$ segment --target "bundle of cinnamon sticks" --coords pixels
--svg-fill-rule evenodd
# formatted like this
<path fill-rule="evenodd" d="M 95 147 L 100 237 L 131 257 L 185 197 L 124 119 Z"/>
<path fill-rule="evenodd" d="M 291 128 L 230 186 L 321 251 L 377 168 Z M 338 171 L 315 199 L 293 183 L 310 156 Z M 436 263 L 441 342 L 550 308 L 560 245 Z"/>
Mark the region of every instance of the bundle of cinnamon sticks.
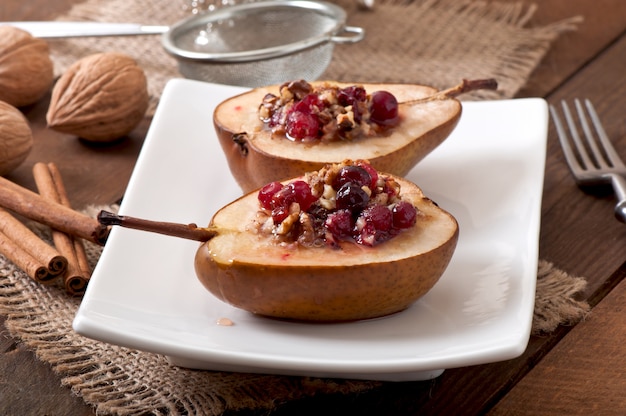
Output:
<path fill-rule="evenodd" d="M 68 294 L 77 295 L 83 294 L 91 275 L 83 240 L 87 240 L 99 244 L 104 244 L 108 235 L 108 228 L 100 224 L 97 220 L 72 209 L 59 171 L 53 163 L 36 163 L 33 168 L 33 174 L 39 194 L 22 187 L 0 176 L 0 252 L 35 281 L 46 284 L 52 284 L 61 280 Z M 52 245 L 44 241 L 9 211 L 51 227 Z"/>

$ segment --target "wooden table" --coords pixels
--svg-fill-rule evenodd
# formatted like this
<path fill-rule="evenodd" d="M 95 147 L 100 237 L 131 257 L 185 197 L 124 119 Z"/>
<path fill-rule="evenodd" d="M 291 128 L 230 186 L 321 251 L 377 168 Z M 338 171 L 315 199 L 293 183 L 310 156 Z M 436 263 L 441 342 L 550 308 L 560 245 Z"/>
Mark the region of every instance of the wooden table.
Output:
<path fill-rule="evenodd" d="M 626 414 L 626 281 L 626 226 L 613 219 L 614 197 L 609 194 L 587 194 L 577 188 L 568 170 L 551 125 L 549 134 L 540 237 L 540 256 L 572 274 L 586 277 L 589 285 L 582 295 L 594 308 L 587 320 L 573 327 L 560 327 L 550 335 L 531 338 L 525 353 L 519 358 L 503 362 L 448 370 L 439 378 L 426 382 L 389 383 L 368 393 L 350 396 L 323 396 L 281 406 L 272 414 L 347 414 L 518 415 Z M 552 103 L 587 96 L 595 103 L 606 129 L 622 156 L 626 157 L 626 2 L 622 0 L 542 0 L 530 24 L 546 24 L 577 15 L 586 18 L 577 31 L 561 35 L 519 96 L 540 96 Z M 54 161 L 61 167 L 74 207 L 113 202 L 122 197 L 149 124 L 145 122 L 132 132 L 129 139 L 113 147 L 94 149 L 76 139 L 45 129 L 46 99 L 23 110 L 33 126 L 36 143 L 34 150 L 25 164 L 8 178 L 32 188 L 31 167 L 36 161 Z M 59 378 L 31 352 L 11 339 L 2 325 L 0 329 L 0 413 L 10 415 L 93 415 L 93 410 L 60 384 Z M 43 1 L 2 0 L 0 20 L 28 20 L 49 19 L 68 10 L 75 0 Z M 54 144 L 64 141 L 62 153 Z"/>

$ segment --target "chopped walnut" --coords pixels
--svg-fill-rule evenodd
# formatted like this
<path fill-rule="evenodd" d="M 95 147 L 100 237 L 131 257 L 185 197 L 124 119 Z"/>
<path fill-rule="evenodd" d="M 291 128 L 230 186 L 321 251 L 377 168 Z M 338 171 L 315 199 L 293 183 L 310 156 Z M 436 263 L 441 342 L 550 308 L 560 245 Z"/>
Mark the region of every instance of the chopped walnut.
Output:
<path fill-rule="evenodd" d="M 298 222 L 301 212 L 299 205 L 296 203 L 291 203 L 289 210 L 289 214 L 278 226 L 274 228 L 274 233 L 278 235 L 284 235 L 288 234 L 291 230 L 294 224 Z"/>

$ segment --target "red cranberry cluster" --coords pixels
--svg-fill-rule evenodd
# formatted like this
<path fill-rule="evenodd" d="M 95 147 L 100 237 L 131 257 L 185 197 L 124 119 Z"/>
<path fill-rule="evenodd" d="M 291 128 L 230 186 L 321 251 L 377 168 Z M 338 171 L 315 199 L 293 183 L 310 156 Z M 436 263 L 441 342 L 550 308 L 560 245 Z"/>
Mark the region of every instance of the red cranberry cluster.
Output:
<path fill-rule="evenodd" d="M 356 85 L 343 88 L 328 84 L 319 85 L 315 88 L 304 80 L 281 84 L 278 96 L 270 93 L 265 96 L 259 110 L 260 117 L 274 133 L 284 134 L 287 138 L 300 141 L 321 140 L 349 140 L 383 131 L 399 123 L 398 102 L 394 95 L 387 91 L 376 91 L 368 95 L 364 88 Z"/>
<path fill-rule="evenodd" d="M 308 246 L 325 244 L 336 245 L 341 241 L 352 241 L 367 246 L 372 246 L 390 239 L 404 229 L 412 227 L 416 222 L 417 210 L 411 203 L 401 200 L 399 184 L 390 177 L 381 175 L 365 161 L 357 161 L 356 163 L 346 162 L 328 167 L 307 175 L 304 180 L 298 180 L 285 184 L 278 182 L 272 182 L 263 187 L 257 195 L 262 209 L 271 219 L 272 231 L 290 241 L 295 241 Z"/>

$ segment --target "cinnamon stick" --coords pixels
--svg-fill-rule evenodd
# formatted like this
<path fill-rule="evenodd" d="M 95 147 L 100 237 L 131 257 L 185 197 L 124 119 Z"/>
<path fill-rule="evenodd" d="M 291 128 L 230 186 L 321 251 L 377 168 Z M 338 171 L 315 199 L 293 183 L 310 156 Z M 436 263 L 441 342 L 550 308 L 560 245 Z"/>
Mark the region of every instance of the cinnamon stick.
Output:
<path fill-rule="evenodd" d="M 90 279 L 92 271 L 88 260 L 83 240 L 74 236 L 72 239 L 74 252 L 76 257 L 76 264 L 77 274 L 65 280 L 66 290 L 71 293 L 78 293 L 85 290 L 86 286 Z M 48 167 L 60 200 L 61 204 L 71 209 L 71 206 L 60 172 L 54 163 L 49 163 Z"/>
<path fill-rule="evenodd" d="M 84 290 L 84 288 L 91 278 L 92 270 L 90 265 L 88 259 L 83 241 L 74 237 L 74 249 L 76 254 L 77 260 L 77 266 L 80 273 L 79 276 L 80 276 L 78 280 L 70 280 L 67 284 L 67 288 L 72 291 Z"/>
<path fill-rule="evenodd" d="M 0 252 L 8 259 L 35 281 L 43 283 L 44 282 L 50 282 L 54 279 L 50 274 L 48 268 L 26 251 L 19 245 L 0 230 Z"/>
<path fill-rule="evenodd" d="M 77 295 L 84 292 L 91 275 L 83 244 L 81 239 L 72 236 L 62 231 L 52 228 L 52 236 L 55 247 L 67 258 L 68 262 L 67 272 L 64 277 L 64 286 L 67 292 L 72 295 Z M 71 208 L 69 200 L 59 171 L 53 163 L 46 164 L 42 163 L 36 163 L 33 167 L 33 175 L 40 195 L 49 200 L 67 207 Z"/>
<path fill-rule="evenodd" d="M 1 252 L 37 282 L 46 284 L 51 283 L 59 276 L 65 273 L 68 266 L 68 262 L 67 258 L 54 248 L 44 241 L 20 221 L 5 210 L 0 207 L 0 230 L 3 240 Z"/>
<path fill-rule="evenodd" d="M 39 195 L 0 176 L 0 206 L 15 212 L 25 217 L 70 234 L 101 245 L 105 244 L 109 229 L 99 224 L 97 220 L 63 205 L 46 199 Z"/>

